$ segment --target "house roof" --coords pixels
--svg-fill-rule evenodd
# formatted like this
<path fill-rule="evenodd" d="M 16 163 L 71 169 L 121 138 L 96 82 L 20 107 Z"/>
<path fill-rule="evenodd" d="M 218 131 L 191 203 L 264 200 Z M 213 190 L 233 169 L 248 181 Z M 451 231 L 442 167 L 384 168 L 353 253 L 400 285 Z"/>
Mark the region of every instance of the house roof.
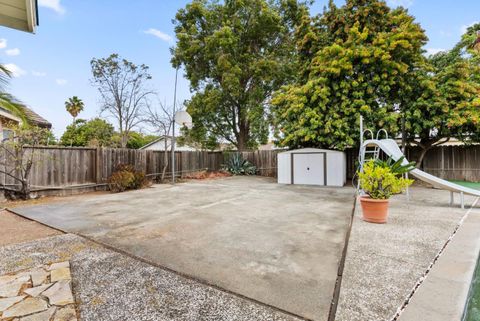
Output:
<path fill-rule="evenodd" d="M 165 136 L 162 136 L 145 145 L 141 147 L 140 148 L 140 149 L 144 149 L 152 145 L 165 139 L 165 138 L 170 139 L 173 137 L 169 135 Z"/>
<path fill-rule="evenodd" d="M 0 0 L 0 25 L 27 32 L 35 33 L 35 29 L 38 24 L 38 7 L 37 0 Z"/>
<path fill-rule="evenodd" d="M 23 106 L 24 111 L 26 116 L 34 125 L 45 128 L 51 128 L 52 126 L 52 124 L 44 118 L 35 112 L 30 108 L 26 106 Z"/>
<path fill-rule="evenodd" d="M 46 128 L 51 128 L 52 124 L 41 116 L 35 112 L 30 108 L 26 106 L 22 106 L 23 109 L 26 117 L 31 123 L 39 127 Z M 15 115 L 11 112 L 5 109 L 1 108 L 0 107 L 1 114 L 15 121 L 20 121 L 20 119 Z"/>

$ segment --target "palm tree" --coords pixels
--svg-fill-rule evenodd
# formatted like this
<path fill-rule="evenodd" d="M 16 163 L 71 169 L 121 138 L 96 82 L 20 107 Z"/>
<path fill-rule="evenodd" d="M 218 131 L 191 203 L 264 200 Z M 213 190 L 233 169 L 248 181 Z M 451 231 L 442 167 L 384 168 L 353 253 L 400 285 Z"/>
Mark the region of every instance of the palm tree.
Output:
<path fill-rule="evenodd" d="M 73 119 L 73 124 L 75 124 L 76 118 L 80 112 L 84 110 L 84 105 L 83 101 L 76 96 L 72 96 L 74 97 L 69 98 L 65 103 L 66 110 L 72 115 Z"/>
<path fill-rule="evenodd" d="M 21 118 L 25 125 L 28 123 L 28 119 L 26 117 L 23 104 L 10 94 L 6 92 L 6 88 L 12 75 L 10 71 L 2 64 L 0 62 L 0 108 L 2 108 Z"/>

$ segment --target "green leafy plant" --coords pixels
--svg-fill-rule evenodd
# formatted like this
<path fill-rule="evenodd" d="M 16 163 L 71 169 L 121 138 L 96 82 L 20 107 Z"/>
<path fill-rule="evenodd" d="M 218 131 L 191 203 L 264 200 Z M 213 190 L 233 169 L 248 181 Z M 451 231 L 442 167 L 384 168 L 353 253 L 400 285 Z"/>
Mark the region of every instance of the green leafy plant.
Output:
<path fill-rule="evenodd" d="M 115 172 L 110 176 L 108 184 L 110 191 L 115 192 L 122 192 L 127 190 L 138 189 L 148 186 L 149 182 L 146 177 L 144 173 L 136 170 L 132 165 L 126 164 L 121 164 L 117 166 L 117 167 Z"/>
<path fill-rule="evenodd" d="M 386 160 L 376 159 L 375 162 L 375 166 L 390 168 L 391 172 L 396 175 L 399 176 L 409 172 L 415 168 L 415 162 L 408 162 L 410 163 L 404 165 L 402 164 L 405 158 L 404 156 L 403 156 L 396 161 L 391 157 L 390 157 Z"/>
<path fill-rule="evenodd" d="M 404 178 L 398 172 L 394 172 L 391 166 L 384 166 L 389 163 L 384 162 L 384 163 L 374 160 L 370 160 L 364 164 L 363 171 L 359 172 L 360 186 L 367 195 L 374 199 L 389 199 L 392 195 L 401 193 L 409 186 L 413 183 L 413 180 Z M 407 168 L 402 168 L 401 171 L 405 170 L 405 172 L 408 172 Z M 397 164 L 395 170 L 400 171 L 400 170 Z"/>
<path fill-rule="evenodd" d="M 241 153 L 233 153 L 228 155 L 222 169 L 234 175 L 255 175 L 256 171 L 256 167 L 248 161 L 242 158 Z"/>

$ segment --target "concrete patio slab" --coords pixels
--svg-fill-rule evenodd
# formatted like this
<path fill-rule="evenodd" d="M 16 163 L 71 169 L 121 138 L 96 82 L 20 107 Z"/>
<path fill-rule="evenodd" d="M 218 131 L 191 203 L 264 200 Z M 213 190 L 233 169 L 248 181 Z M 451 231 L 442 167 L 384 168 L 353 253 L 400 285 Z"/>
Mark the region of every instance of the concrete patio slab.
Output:
<path fill-rule="evenodd" d="M 254 177 L 233 177 L 224 179 L 191 182 L 177 185 L 158 185 L 149 189 L 118 194 L 68 198 L 65 202 L 14 209 L 17 213 L 65 231 L 82 234 L 180 273 L 308 319 L 327 320 L 353 200 L 353 188 L 330 188 L 277 185 L 271 179 Z"/>
<path fill-rule="evenodd" d="M 449 192 L 430 188 L 416 187 L 410 189 L 411 200 L 404 195 L 397 195 L 391 199 L 388 224 L 368 224 L 361 219 L 361 208 L 357 205 L 348 248 L 336 317 L 336 321 L 392 320 L 411 292 L 419 279 L 423 276 L 438 253 L 442 248 L 467 210 L 448 206 Z M 436 320 L 437 312 L 433 309 L 424 312 L 421 303 L 417 311 L 421 320 Z M 469 207 L 474 201 L 473 197 L 465 197 L 466 203 Z M 471 215 L 480 215 L 480 208 L 473 208 Z M 412 297 L 414 302 L 417 294 Z M 478 240 L 478 230 L 475 239 Z"/>

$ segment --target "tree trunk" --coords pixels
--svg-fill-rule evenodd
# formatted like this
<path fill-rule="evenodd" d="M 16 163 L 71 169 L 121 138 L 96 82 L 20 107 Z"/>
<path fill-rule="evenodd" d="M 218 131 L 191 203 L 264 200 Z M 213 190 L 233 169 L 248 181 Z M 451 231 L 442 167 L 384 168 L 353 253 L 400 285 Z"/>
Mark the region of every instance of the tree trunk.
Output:
<path fill-rule="evenodd" d="M 245 123 L 245 122 L 241 122 L 243 123 L 240 123 L 239 133 L 237 141 L 237 147 L 238 151 L 245 151 L 248 149 L 249 131 L 248 124 Z"/>
<path fill-rule="evenodd" d="M 121 135 L 121 148 L 125 148 L 127 147 L 128 137 L 128 133 L 124 132 L 122 132 Z"/>
<path fill-rule="evenodd" d="M 423 149 L 422 150 L 416 164 L 416 168 L 420 169 L 424 158 L 426 154 L 432 147 L 432 145 L 428 145 L 426 146 L 419 146 Z"/>
<path fill-rule="evenodd" d="M 25 200 L 29 199 L 30 193 L 30 188 L 28 182 L 26 180 L 21 182 L 21 186 L 20 195 L 21 199 Z"/>

